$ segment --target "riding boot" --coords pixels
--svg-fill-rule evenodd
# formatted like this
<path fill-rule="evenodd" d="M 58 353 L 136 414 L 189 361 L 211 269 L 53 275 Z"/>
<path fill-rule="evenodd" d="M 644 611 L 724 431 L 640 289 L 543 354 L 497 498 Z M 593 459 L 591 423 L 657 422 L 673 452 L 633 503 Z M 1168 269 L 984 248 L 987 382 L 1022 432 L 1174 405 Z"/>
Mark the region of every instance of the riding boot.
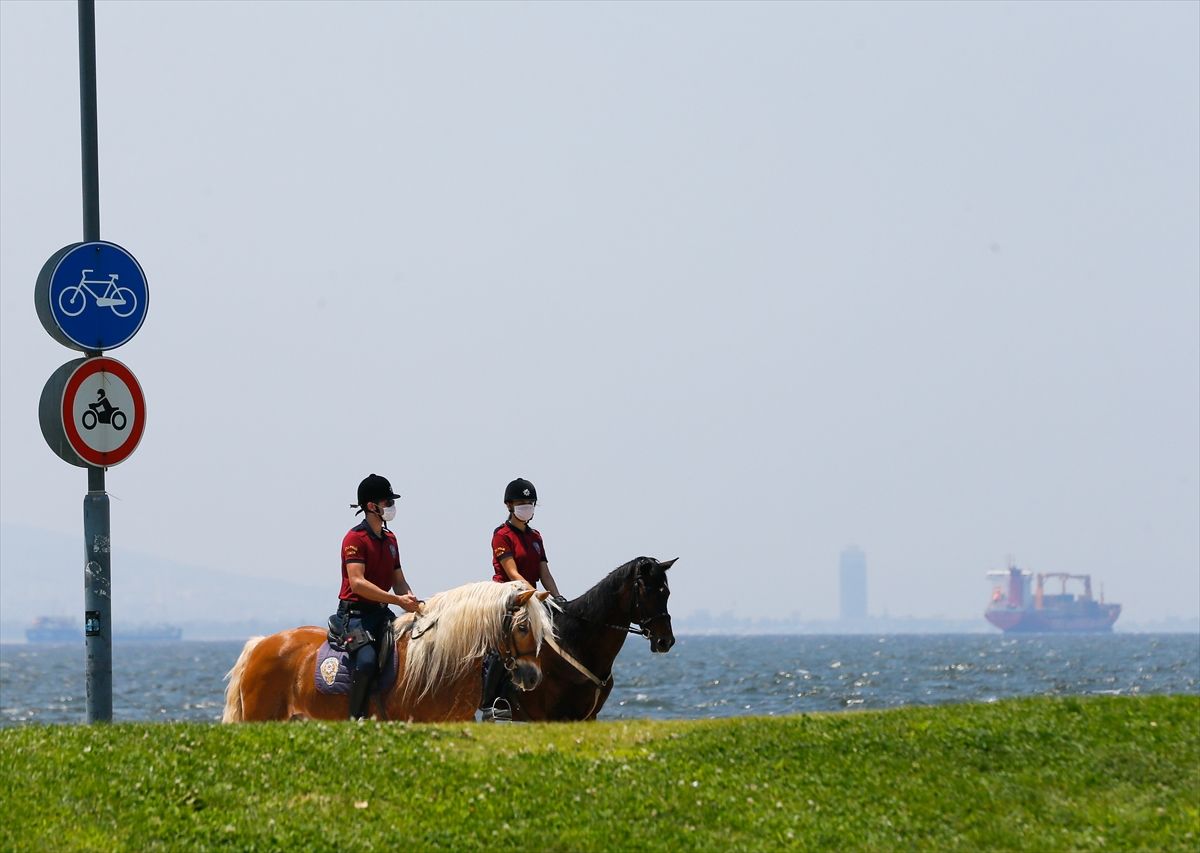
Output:
<path fill-rule="evenodd" d="M 501 682 L 505 671 L 498 652 L 492 650 L 484 657 L 482 665 L 482 689 L 480 705 L 481 710 L 490 710 L 494 701 L 500 694 Z"/>
<path fill-rule="evenodd" d="M 351 680 L 349 698 L 349 719 L 361 719 L 366 718 L 368 712 L 369 688 L 372 679 L 368 672 L 355 669 L 351 671 Z"/>

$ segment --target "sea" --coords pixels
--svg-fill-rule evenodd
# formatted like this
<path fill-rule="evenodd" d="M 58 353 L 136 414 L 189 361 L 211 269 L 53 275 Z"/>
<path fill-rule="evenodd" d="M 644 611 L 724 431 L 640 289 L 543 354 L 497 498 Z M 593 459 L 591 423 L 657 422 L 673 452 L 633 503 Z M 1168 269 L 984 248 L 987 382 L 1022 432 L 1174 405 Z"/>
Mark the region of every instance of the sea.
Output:
<path fill-rule="evenodd" d="M 644 639 L 630 636 L 614 667 L 615 686 L 599 719 L 696 719 L 749 715 L 778 715 L 970 702 L 994 702 L 1008 697 L 1176 694 L 1200 694 L 1200 634 L 1009 635 L 806 635 L 738 636 L 682 635 L 667 654 L 651 654 Z M 114 721 L 219 721 L 226 676 L 240 652 L 242 642 L 182 641 L 115 644 L 113 653 Z M 85 720 L 84 646 L 80 645 L 0 644 L 0 727 L 33 724 L 74 724 Z"/>

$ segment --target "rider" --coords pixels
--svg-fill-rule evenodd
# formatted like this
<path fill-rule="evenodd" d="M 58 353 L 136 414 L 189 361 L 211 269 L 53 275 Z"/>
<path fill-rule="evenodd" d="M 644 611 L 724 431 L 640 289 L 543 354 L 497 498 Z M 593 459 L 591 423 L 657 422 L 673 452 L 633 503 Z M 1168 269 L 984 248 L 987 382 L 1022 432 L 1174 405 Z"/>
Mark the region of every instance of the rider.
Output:
<path fill-rule="evenodd" d="M 504 501 L 509 513 L 507 521 L 495 529 L 492 540 L 494 582 L 520 581 L 529 589 L 535 589 L 538 582 L 557 599 L 561 598 L 556 582 L 550 572 L 541 534 L 528 525 L 534 514 L 537 498 L 536 487 L 529 481 L 519 477 L 506 485 Z M 503 680 L 504 672 L 497 653 L 493 651 L 484 659 L 481 707 L 485 721 L 493 718 L 493 706 L 504 687 Z"/>
<path fill-rule="evenodd" d="M 97 403 L 89 405 L 89 408 L 95 408 L 98 413 L 105 414 L 114 410 L 114 408 L 106 395 L 104 387 L 97 390 Z"/>
<path fill-rule="evenodd" d="M 366 514 L 364 520 L 349 531 L 343 539 L 341 563 L 342 580 L 338 613 L 343 621 L 343 636 L 361 632 L 351 638 L 352 655 L 349 715 L 351 719 L 363 717 L 367 713 L 368 687 L 375 673 L 379 650 L 378 644 L 383 638 L 385 625 L 394 615 L 386 605 L 395 604 L 410 612 L 417 610 L 418 602 L 404 576 L 401 566 L 396 537 L 385 525 L 395 517 L 395 495 L 387 478 L 372 473 L 358 485 L 356 511 Z"/>
<path fill-rule="evenodd" d="M 541 533 L 527 525 L 534 515 L 537 498 L 536 488 L 527 480 L 519 478 L 507 484 L 504 495 L 504 502 L 509 512 L 507 521 L 495 530 L 492 539 L 493 564 L 494 570 L 493 580 L 497 582 L 522 581 L 527 588 L 535 589 L 539 579 L 552 596 L 559 597 L 559 591 L 549 569 Z"/>

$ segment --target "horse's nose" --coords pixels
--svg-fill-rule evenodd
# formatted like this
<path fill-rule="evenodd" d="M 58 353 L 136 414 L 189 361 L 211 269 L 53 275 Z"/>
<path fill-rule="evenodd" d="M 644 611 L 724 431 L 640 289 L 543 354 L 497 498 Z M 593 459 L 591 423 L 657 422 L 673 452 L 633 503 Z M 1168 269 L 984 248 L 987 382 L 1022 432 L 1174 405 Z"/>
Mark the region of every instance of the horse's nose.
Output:
<path fill-rule="evenodd" d="M 539 667 L 526 661 L 519 661 L 514 676 L 514 681 L 521 690 L 528 691 L 535 689 L 539 685 L 543 678 L 543 674 Z"/>
<path fill-rule="evenodd" d="M 656 653 L 667 653 L 673 645 L 675 641 L 673 636 L 655 637 L 652 644 L 652 651 Z"/>

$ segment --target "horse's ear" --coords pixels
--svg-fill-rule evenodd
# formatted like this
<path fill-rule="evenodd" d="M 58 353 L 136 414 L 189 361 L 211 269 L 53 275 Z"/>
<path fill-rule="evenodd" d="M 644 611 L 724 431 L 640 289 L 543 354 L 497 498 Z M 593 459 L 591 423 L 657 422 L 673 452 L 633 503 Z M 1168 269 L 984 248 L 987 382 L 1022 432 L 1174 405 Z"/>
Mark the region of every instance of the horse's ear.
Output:
<path fill-rule="evenodd" d="M 659 564 L 662 569 L 666 570 L 670 568 L 680 558 L 676 557 L 668 561 L 664 561 Z"/>
<path fill-rule="evenodd" d="M 514 600 L 514 606 L 519 607 L 523 607 L 535 593 L 535 590 L 528 590 L 518 594 Z"/>
<path fill-rule="evenodd" d="M 536 593 L 536 596 L 539 602 L 544 602 L 552 594 L 548 591 L 541 591 Z"/>

